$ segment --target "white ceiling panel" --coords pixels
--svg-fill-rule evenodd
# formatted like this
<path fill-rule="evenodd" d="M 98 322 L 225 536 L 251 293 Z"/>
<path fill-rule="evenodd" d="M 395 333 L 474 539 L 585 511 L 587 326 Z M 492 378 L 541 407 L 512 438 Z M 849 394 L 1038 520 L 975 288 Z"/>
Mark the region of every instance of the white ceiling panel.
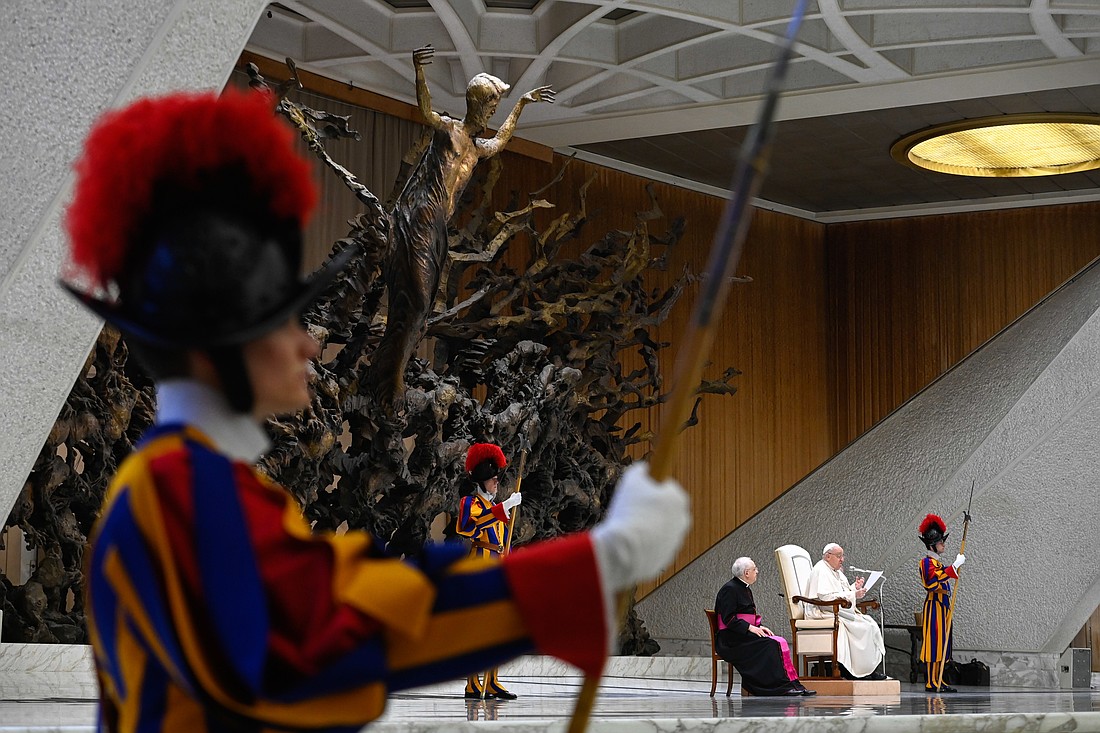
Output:
<path fill-rule="evenodd" d="M 400 100 L 415 101 L 411 51 L 430 42 L 436 49 L 435 62 L 427 69 L 435 103 L 440 109 L 462 110 L 466 80 L 483 70 L 501 76 L 517 94 L 550 82 L 558 93 L 556 105 L 532 105 L 521 119 L 519 135 L 565 150 L 574 150 L 706 190 L 724 186 L 725 168 L 702 181 L 700 171 L 715 167 L 683 164 L 684 150 L 703 149 L 695 144 L 678 149 L 674 141 L 724 130 L 724 139 L 739 139 L 750 120 L 796 0 L 442 0 L 283 0 L 260 18 L 248 49 L 276 58 L 291 57 L 302 68 Z M 1100 94 L 1100 0 L 819 0 L 811 3 L 790 69 L 780 116 L 806 146 L 814 138 L 829 140 L 825 130 L 868 130 L 866 115 L 886 115 L 896 128 L 991 109 L 999 113 L 1070 104 L 1095 112 Z M 878 186 L 819 186 L 811 197 L 804 193 L 814 173 L 806 161 L 785 194 L 773 174 L 775 202 L 813 216 L 843 216 L 832 212 L 900 206 L 908 199 L 972 202 L 975 191 L 990 199 L 1056 190 L 1093 197 L 1093 175 L 1027 186 L 966 181 L 901 168 Z M 865 147 L 846 156 L 874 161 L 889 145 L 882 134 L 857 133 L 850 138 Z M 815 157 L 838 177 L 827 149 Z M 815 160 L 812 151 L 802 150 L 803 161 Z M 828 201 L 829 188 L 836 188 L 836 201 Z M 1083 97 L 1064 96 L 1079 87 Z M 502 104 L 498 124 L 511 104 Z"/>

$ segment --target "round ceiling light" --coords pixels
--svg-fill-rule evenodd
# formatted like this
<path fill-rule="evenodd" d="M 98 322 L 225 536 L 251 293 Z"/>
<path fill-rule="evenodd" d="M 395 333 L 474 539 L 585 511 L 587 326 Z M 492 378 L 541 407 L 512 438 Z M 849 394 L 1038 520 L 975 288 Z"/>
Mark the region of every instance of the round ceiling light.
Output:
<path fill-rule="evenodd" d="M 905 136 L 891 145 L 891 154 L 895 160 L 910 166 L 956 175 L 988 177 L 1026 177 L 1078 172 L 1100 168 L 1100 115 L 1047 113 L 991 116 L 935 126 Z"/>

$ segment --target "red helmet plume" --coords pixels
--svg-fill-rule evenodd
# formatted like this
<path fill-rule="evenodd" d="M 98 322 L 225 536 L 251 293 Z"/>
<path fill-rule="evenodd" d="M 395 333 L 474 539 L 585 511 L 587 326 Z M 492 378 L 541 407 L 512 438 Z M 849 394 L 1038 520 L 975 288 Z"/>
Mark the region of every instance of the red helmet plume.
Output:
<path fill-rule="evenodd" d="M 929 529 L 935 527 L 941 535 L 946 533 L 946 526 L 943 520 L 937 515 L 931 513 L 926 515 L 919 528 L 919 534 L 923 535 L 927 534 Z"/>
<path fill-rule="evenodd" d="M 919 538 L 929 550 L 933 550 L 938 543 L 946 540 L 948 535 L 944 521 L 937 515 L 931 513 L 926 515 L 919 528 Z"/>
<path fill-rule="evenodd" d="M 472 473 L 477 466 L 488 459 L 494 463 L 494 468 L 498 470 L 503 468 L 508 464 L 502 450 L 498 445 L 490 443 L 476 443 L 469 448 L 466 459 L 465 468 L 467 473 Z"/>
<path fill-rule="evenodd" d="M 221 96 L 211 92 L 182 92 L 155 98 L 142 99 L 126 107 L 105 113 L 91 130 L 76 169 L 75 193 L 64 220 L 71 240 L 71 260 L 103 288 L 126 268 L 128 259 L 154 205 L 158 189 L 167 184 L 183 190 L 202 187 L 206 176 L 231 166 L 242 169 L 254 198 L 273 218 L 288 219 L 304 224 L 317 199 L 310 163 L 293 149 L 293 131 L 273 115 L 273 101 L 268 94 L 227 89 Z"/>

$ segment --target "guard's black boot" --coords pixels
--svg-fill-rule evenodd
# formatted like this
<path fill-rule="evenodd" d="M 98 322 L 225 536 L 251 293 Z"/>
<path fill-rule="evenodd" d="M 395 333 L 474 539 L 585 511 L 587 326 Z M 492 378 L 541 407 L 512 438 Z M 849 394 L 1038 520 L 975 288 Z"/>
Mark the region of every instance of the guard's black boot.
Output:
<path fill-rule="evenodd" d="M 495 667 L 488 675 L 485 681 L 486 697 L 494 697 L 501 700 L 515 700 L 519 696 L 509 691 L 500 684 Z"/>

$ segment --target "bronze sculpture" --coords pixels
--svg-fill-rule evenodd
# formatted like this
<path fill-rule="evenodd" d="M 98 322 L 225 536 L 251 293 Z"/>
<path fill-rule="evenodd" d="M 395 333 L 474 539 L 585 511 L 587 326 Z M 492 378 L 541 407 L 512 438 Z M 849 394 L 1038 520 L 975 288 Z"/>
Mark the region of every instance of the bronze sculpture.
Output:
<path fill-rule="evenodd" d="M 463 182 L 481 194 L 442 253 L 434 314 L 425 312 L 420 330 L 436 344 L 431 359 L 411 358 L 405 368 L 404 409 L 396 434 L 372 385 L 385 283 L 398 280 L 382 273 L 390 252 L 391 213 L 354 175 L 328 156 L 323 144 L 334 137 L 356 137 L 345 121 L 288 99 L 294 85 L 283 83 L 276 109 L 298 127 L 306 145 L 340 178 L 365 209 L 333 250 L 358 249 L 352 265 L 305 318 L 321 345 L 338 346 L 317 361 L 312 406 L 303 413 L 268 424 L 275 446 L 261 464 L 273 477 L 292 490 L 317 528 L 348 526 L 370 529 L 397 553 L 416 553 L 455 505 L 463 457 L 470 442 L 491 440 L 516 455 L 524 438 L 532 445 L 524 478 L 525 510 L 516 528 L 516 545 L 588 527 L 595 523 L 633 446 L 651 437 L 630 417 L 665 400 L 657 354 L 665 345 L 651 336 L 695 276 L 685 271 L 665 291 L 650 290 L 642 284 L 645 271 L 665 268 L 665 254 L 680 241 L 683 220 L 668 219 L 665 233 L 651 233 L 663 215 L 651 190 L 649 207 L 620 230 L 590 236 L 586 231 L 588 190 L 594 180 L 553 192 L 563 212 L 548 223 L 536 220 L 556 205 L 543 198 L 573 162 L 565 160 L 556 179 L 506 211 L 495 211 L 490 202 L 502 168 L 497 155 Z M 82 609 L 65 598 L 82 598 L 81 549 L 113 469 L 152 420 L 152 392 L 143 376 L 127 362 L 124 342 L 108 328 L 73 391 L 7 524 L 19 526 L 48 559 L 30 584 L 14 587 L 0 576 L 0 606 L 5 607 L 5 641 L 83 641 Z M 502 264 L 503 254 L 529 234 L 534 247 L 527 270 L 517 273 Z M 699 393 L 732 394 L 735 369 L 699 387 Z M 653 652 L 643 628 L 634 623 L 629 650 Z M 637 369 L 624 371 L 619 357 L 629 351 L 639 354 Z M 574 257 L 561 254 L 580 237 L 590 244 Z M 457 291 L 466 269 L 474 267 L 467 295 Z M 250 75 L 256 87 L 267 84 L 254 68 Z"/>
<path fill-rule="evenodd" d="M 389 303 L 386 330 L 372 358 L 374 390 L 380 402 L 400 412 L 404 402 L 404 369 L 423 332 L 425 322 L 435 298 L 448 251 L 447 223 L 454 214 L 458 198 L 466 188 L 479 161 L 498 155 L 510 141 L 523 108 L 529 103 L 555 101 L 551 86 L 542 86 L 523 94 L 493 138 L 478 137 L 487 127 L 509 85 L 486 73 L 477 74 L 466 89 L 467 114 L 460 120 L 434 112 L 423 67 L 432 63 L 434 49 L 429 45 L 413 51 L 418 107 L 433 133 L 426 150 L 411 173 L 392 210 L 392 245 L 385 269 Z"/>

